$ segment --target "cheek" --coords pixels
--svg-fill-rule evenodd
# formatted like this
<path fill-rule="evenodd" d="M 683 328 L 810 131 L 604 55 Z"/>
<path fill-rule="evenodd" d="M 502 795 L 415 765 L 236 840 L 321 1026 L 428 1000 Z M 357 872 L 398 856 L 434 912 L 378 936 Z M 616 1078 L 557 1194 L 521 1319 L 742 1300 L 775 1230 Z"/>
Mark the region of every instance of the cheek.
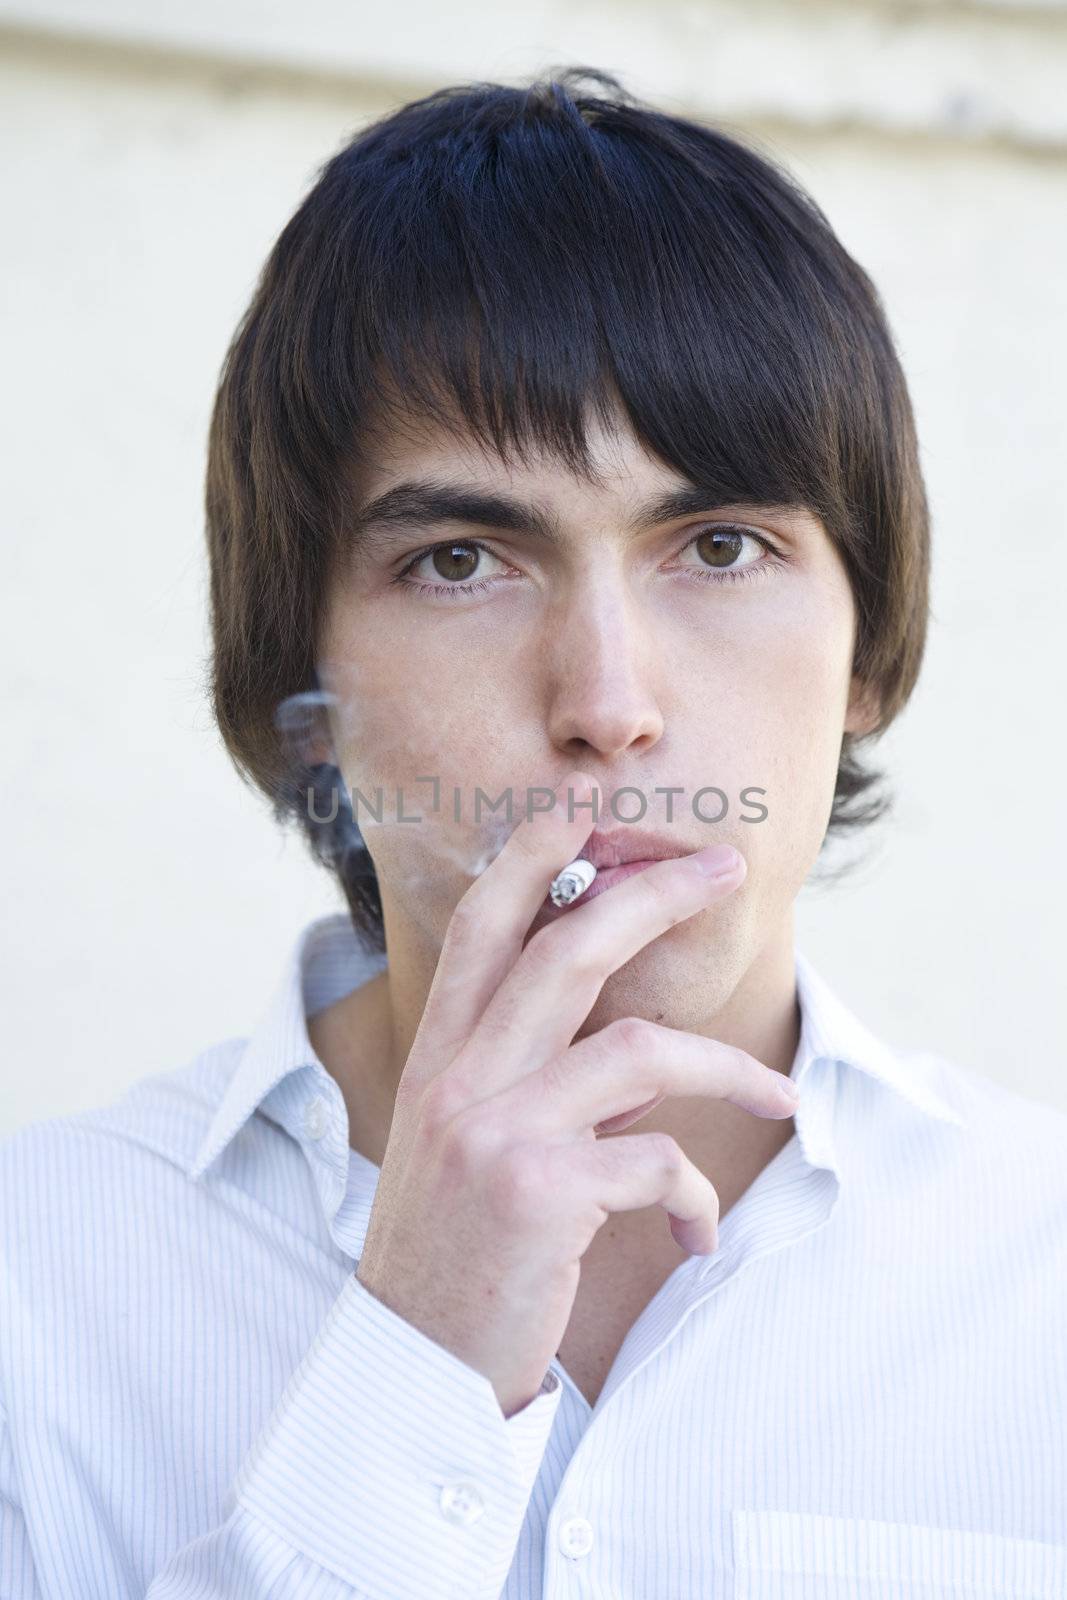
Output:
<path fill-rule="evenodd" d="M 752 860 L 774 857 L 793 878 L 791 859 L 802 878 L 819 848 L 832 804 L 850 681 L 851 649 L 847 608 L 829 605 L 780 618 L 780 626 L 763 633 L 759 647 L 745 651 L 743 670 L 730 675 L 729 689 L 720 698 L 717 715 L 725 735 L 720 742 L 731 790 L 739 795 L 747 787 L 767 791 L 753 796 L 745 811 L 750 816 L 756 803 L 767 807 L 767 818 L 741 827 L 738 842 Z"/>
<path fill-rule="evenodd" d="M 348 664 L 320 671 L 320 679 L 337 701 L 332 711 L 335 749 L 349 785 L 381 787 L 388 797 L 400 785 L 409 799 L 404 810 L 426 810 L 435 791 L 431 779 L 436 779 L 444 803 L 453 786 L 490 786 L 495 776 L 490 753 L 496 743 L 487 733 L 493 719 L 476 682 L 466 682 L 461 669 L 431 682 L 420 675 L 409 678 L 398 669 L 386 672 Z"/>
<path fill-rule="evenodd" d="M 494 812 L 489 805 L 513 778 L 503 774 L 508 744 L 493 737 L 493 727 L 508 728 L 507 706 L 494 703 L 503 690 L 499 680 L 463 667 L 461 654 L 452 650 L 446 673 L 396 640 L 377 640 L 352 626 L 343 634 L 327 635 L 317 667 L 321 685 L 336 701 L 331 710 L 334 745 L 359 827 L 389 897 L 436 922 L 439 905 L 441 934 L 455 901 L 496 855 L 513 827 L 503 807 Z M 475 821 L 474 800 L 478 787 L 488 796 Z"/>
<path fill-rule="evenodd" d="M 361 631 L 357 621 L 350 619 L 344 627 L 327 632 L 317 668 L 321 686 L 332 696 L 331 721 L 334 743 L 346 779 L 363 787 L 381 785 L 387 790 L 402 784 L 413 795 L 431 795 L 431 785 L 416 783 L 418 778 L 435 777 L 444 786 L 468 778 L 479 755 L 486 753 L 486 725 L 492 717 L 492 679 L 486 688 L 486 674 L 465 663 L 462 651 L 450 651 L 447 667 L 436 665 L 424 650 L 398 637 L 377 638 L 371 630 Z"/>

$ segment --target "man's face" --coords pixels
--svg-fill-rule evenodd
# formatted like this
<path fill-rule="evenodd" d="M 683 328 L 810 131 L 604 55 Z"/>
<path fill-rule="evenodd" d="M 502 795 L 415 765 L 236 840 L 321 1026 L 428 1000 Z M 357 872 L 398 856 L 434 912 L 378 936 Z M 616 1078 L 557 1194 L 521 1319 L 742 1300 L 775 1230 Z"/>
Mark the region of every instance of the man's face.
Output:
<path fill-rule="evenodd" d="M 404 513 L 360 532 L 331 586 L 318 654 L 320 683 L 338 699 L 331 720 L 335 752 L 378 876 L 390 949 L 417 946 L 435 962 L 452 909 L 523 816 L 529 788 L 553 788 L 576 766 L 602 786 L 599 828 L 667 831 L 684 852 L 723 840 L 741 849 L 749 868 L 741 889 L 652 942 L 607 981 L 589 1026 L 634 1010 L 684 1027 L 730 992 L 757 953 L 791 926 L 791 906 L 818 853 L 829 816 L 843 730 L 861 725 L 848 711 L 855 612 L 845 569 L 818 518 L 802 509 L 735 505 L 644 519 L 650 504 L 690 485 L 643 448 L 620 418 L 617 431 L 589 428 L 599 483 L 587 483 L 547 456 L 511 467 L 470 440 L 425 424 L 389 434 L 358 484 L 361 508 L 403 484 L 500 497 L 535 508 L 553 536 L 538 534 L 520 514 L 511 526 L 489 526 L 462 516 L 436 522 L 407 495 Z M 382 789 L 386 821 L 376 826 L 366 807 Z M 567 914 L 546 903 L 530 930 Z M 506 792 L 512 795 L 512 820 L 489 806 Z"/>

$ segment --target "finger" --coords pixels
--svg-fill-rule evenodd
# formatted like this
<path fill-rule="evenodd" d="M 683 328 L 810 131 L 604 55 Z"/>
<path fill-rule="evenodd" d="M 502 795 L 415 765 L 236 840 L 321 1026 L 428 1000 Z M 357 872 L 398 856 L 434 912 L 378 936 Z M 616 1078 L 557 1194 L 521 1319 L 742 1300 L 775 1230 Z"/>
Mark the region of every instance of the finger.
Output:
<path fill-rule="evenodd" d="M 586 1196 L 586 1202 L 608 1214 L 659 1205 L 668 1211 L 672 1235 L 680 1246 L 695 1253 L 713 1253 L 718 1242 L 719 1196 L 710 1181 L 683 1152 L 677 1141 L 665 1133 L 651 1132 L 589 1143 L 581 1142 L 557 1151 L 552 1158 L 560 1170 L 560 1181 L 568 1186 L 573 1194 Z"/>
<path fill-rule="evenodd" d="M 577 855 L 596 824 L 600 797 L 592 778 L 575 768 L 557 785 L 551 809 L 533 812 L 519 821 L 496 857 L 466 891 L 453 912 L 403 1079 L 405 1083 L 437 1074 L 468 1038 L 487 1005 L 520 954 L 524 935 L 544 900 L 552 878 Z M 420 1038 L 432 1041 L 432 1059 L 423 1059 L 416 1048 Z"/>
<path fill-rule="evenodd" d="M 728 1100 L 758 1116 L 787 1117 L 796 1112 L 797 1100 L 785 1086 L 792 1081 L 739 1048 L 683 1030 L 666 1027 L 638 1017 L 624 1017 L 583 1039 L 493 1098 L 492 1111 L 500 1126 L 522 1129 L 524 1139 L 551 1139 L 593 1128 L 605 1132 L 604 1124 L 625 1116 L 627 1126 L 669 1096 L 701 1095 Z"/>
<path fill-rule="evenodd" d="M 736 869 L 709 878 L 700 868 L 700 860 L 708 851 L 656 862 L 587 903 L 571 908 L 566 916 L 539 930 L 528 942 L 484 1010 L 466 1046 L 478 1063 L 479 1086 L 483 1094 L 496 1094 L 565 1049 L 589 1013 L 608 975 L 663 932 L 735 890 L 744 876 L 744 859 L 738 852 Z"/>

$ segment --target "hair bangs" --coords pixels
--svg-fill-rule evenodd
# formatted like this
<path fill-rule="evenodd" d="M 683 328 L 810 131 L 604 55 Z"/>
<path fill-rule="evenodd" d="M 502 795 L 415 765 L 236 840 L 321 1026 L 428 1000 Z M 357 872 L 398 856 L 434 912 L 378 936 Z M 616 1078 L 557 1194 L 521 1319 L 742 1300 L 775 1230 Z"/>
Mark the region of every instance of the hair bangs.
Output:
<path fill-rule="evenodd" d="M 393 117 L 389 138 L 379 132 L 328 163 L 322 183 L 333 236 L 316 252 L 320 271 L 309 274 L 308 337 L 293 372 L 324 364 L 316 389 L 336 383 L 347 399 L 330 414 L 353 419 L 350 433 L 327 444 L 340 452 L 419 415 L 469 436 L 507 460 L 545 451 L 582 476 L 594 475 L 585 432 L 591 415 L 610 428 L 621 412 L 645 447 L 721 501 L 809 504 L 820 516 L 833 513 L 835 418 L 861 375 L 826 360 L 828 337 L 844 349 L 824 282 L 834 263 L 812 259 L 810 202 L 797 191 L 758 193 L 761 160 L 739 181 L 737 146 L 708 130 L 686 139 L 664 118 L 635 117 L 626 103 L 594 102 L 583 110 L 548 85 L 534 117 L 452 92 L 447 117 L 435 135 L 432 95 Z M 417 145 L 404 135 L 409 113 L 422 127 Z"/>

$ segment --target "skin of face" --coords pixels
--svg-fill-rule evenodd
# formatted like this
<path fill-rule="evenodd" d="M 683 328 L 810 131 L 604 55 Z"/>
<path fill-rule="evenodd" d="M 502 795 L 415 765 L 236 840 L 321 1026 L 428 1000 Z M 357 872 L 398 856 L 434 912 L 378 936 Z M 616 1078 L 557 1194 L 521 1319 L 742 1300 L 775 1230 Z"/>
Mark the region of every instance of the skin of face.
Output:
<path fill-rule="evenodd" d="M 618 797 L 618 817 L 607 809 L 614 792 L 632 785 L 647 802 L 638 827 L 669 832 L 685 852 L 728 841 L 745 855 L 748 873 L 739 889 L 655 939 L 607 978 L 578 1038 L 628 1014 L 737 1044 L 768 1064 L 788 1072 L 799 1035 L 793 960 L 793 903 L 818 854 L 829 818 L 843 731 L 865 731 L 874 711 L 851 671 L 857 618 L 845 567 L 820 520 L 806 508 L 736 504 L 633 529 L 636 507 L 689 484 L 645 449 L 619 412 L 611 429 L 590 418 L 589 441 L 597 475 L 589 483 L 545 453 L 509 463 L 462 432 L 426 420 L 380 433 L 357 485 L 362 507 L 401 483 L 428 482 L 530 501 L 556 521 L 557 540 L 457 521 L 429 526 L 390 526 L 354 540 L 331 577 L 317 651 L 320 681 L 333 696 L 329 739 L 350 793 L 372 798 L 380 785 L 387 810 L 380 825 L 360 806 L 356 813 L 381 886 L 389 971 L 338 1006 L 351 1025 L 331 1032 L 334 1050 L 373 1036 L 377 1103 L 386 1108 L 415 1034 L 453 908 L 517 823 L 529 785 L 553 788 L 575 766 L 601 785 L 600 827 L 625 828 L 641 807 L 632 792 Z M 692 1157 L 745 1145 L 772 1149 L 784 1130 L 724 1102 L 697 1097 L 665 1101 L 633 1129 L 672 1131 Z M 693 796 L 708 785 L 724 791 L 728 813 L 714 824 L 693 813 Z M 485 807 L 479 823 L 473 815 L 477 788 L 492 800 L 510 787 L 516 808 L 511 824 Z M 732 562 L 712 550 L 707 536 L 726 526 L 742 530 Z M 710 793 L 697 802 L 705 817 L 717 817 L 723 801 Z M 529 932 L 565 914 L 545 905 Z M 474 593 L 434 593 L 466 582 L 481 585 Z M 433 814 L 431 777 L 438 778 L 440 812 Z M 665 788 L 677 789 L 668 822 Z"/>

